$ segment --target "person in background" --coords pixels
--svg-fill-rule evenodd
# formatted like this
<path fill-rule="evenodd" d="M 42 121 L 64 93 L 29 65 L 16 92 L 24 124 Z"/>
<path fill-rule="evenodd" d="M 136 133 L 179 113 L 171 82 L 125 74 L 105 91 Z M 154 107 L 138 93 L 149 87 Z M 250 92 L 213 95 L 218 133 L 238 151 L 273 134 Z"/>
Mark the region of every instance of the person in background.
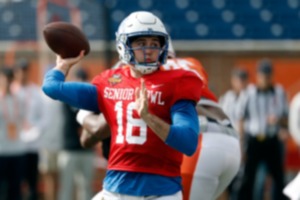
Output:
<path fill-rule="evenodd" d="M 288 123 L 289 121 L 289 130 L 292 137 L 296 144 L 300 147 L 300 92 L 298 92 L 292 99 L 290 105 L 289 118 Z M 292 200 L 299 200 L 300 198 L 300 189 L 299 191 L 300 185 L 300 171 L 296 176 L 283 190 L 284 194 Z"/>
<path fill-rule="evenodd" d="M 288 106 L 284 89 L 281 85 L 273 83 L 273 66 L 271 61 L 264 59 L 257 64 L 256 85 L 252 85 L 247 88 L 247 97 L 244 102 L 242 108 L 244 108 L 241 116 L 241 120 L 239 124 L 241 136 L 245 138 L 241 140 L 246 147 L 245 162 L 245 166 L 241 188 L 239 192 L 239 200 L 252 200 L 254 183 L 258 166 L 262 161 L 266 164 L 268 171 L 273 179 L 274 185 L 274 199 L 283 200 L 285 198 L 282 192 L 284 184 L 283 157 L 283 144 L 282 142 L 287 135 L 287 124 Z"/>
<path fill-rule="evenodd" d="M 45 186 L 44 193 L 44 200 L 53 200 L 58 198 L 59 176 L 58 161 L 58 153 L 62 150 L 63 142 L 63 136 L 64 132 L 63 128 L 65 121 L 63 111 L 63 103 L 54 100 L 45 95 L 43 95 L 45 113 L 43 120 L 45 125 L 42 131 L 41 138 L 41 145 L 42 147 L 40 153 L 39 169 L 42 176 L 42 181 L 43 179 Z M 47 70 L 53 68 L 52 64 L 47 65 Z"/>
<path fill-rule="evenodd" d="M 93 149 L 91 148 L 84 149 L 81 145 L 80 142 L 81 126 L 77 123 L 76 119 L 77 109 L 66 104 L 63 104 L 63 115 L 65 122 L 63 126 L 63 148 L 58 157 L 59 174 L 60 180 L 60 185 L 58 193 L 58 200 L 70 200 L 76 199 L 73 194 L 77 195 L 77 199 L 82 200 L 87 200 L 92 198 L 92 183 L 93 181 L 95 168 L 94 163 L 95 154 Z M 80 68 L 75 71 L 75 74 L 71 80 L 79 82 L 86 82 L 89 80 L 87 72 L 84 69 Z"/>
<path fill-rule="evenodd" d="M 246 93 L 246 89 L 248 85 L 248 75 L 247 71 L 241 68 L 236 68 L 232 70 L 230 82 L 231 82 L 231 89 L 226 92 L 225 94 L 220 97 L 219 102 L 220 105 L 223 110 L 229 118 L 233 126 L 236 131 L 240 131 L 238 129 L 239 121 L 242 109 L 240 107 L 242 103 L 244 100 Z M 238 195 L 239 187 L 241 182 L 241 178 L 243 170 L 243 165 L 241 165 L 239 172 L 232 182 L 231 183 L 228 188 L 227 193 L 230 196 L 231 200 L 236 200 Z M 241 151 L 244 151 L 244 147 L 241 147 Z"/>
<path fill-rule="evenodd" d="M 245 90 L 248 85 L 248 74 L 246 70 L 240 68 L 236 68 L 232 71 L 231 76 L 231 85 L 232 89 L 228 91 L 219 99 L 219 103 L 221 107 L 226 114 L 230 119 L 235 129 L 237 130 L 238 124 L 240 118 L 239 115 L 240 110 L 238 105 L 244 100 L 241 99 L 245 98 Z"/>
<path fill-rule="evenodd" d="M 24 168 L 24 155 L 25 147 L 20 137 L 21 132 L 25 116 L 25 101 L 20 93 L 12 93 L 13 71 L 13 67 L 2 67 L 0 70 L 0 199 L 18 200 L 22 200 L 21 188 L 21 184 Z"/>
<path fill-rule="evenodd" d="M 232 70 L 231 79 L 231 83 L 232 89 L 228 91 L 221 97 L 219 101 L 222 108 L 229 117 L 236 130 L 239 131 L 239 121 L 241 114 L 244 109 L 240 106 L 242 106 L 247 94 L 248 79 L 248 75 L 247 71 L 241 68 L 236 68 Z M 260 163 L 256 174 L 254 190 L 254 199 L 262 199 L 264 194 L 265 180 L 267 176 L 267 172 L 266 168 L 265 163 Z M 242 163 L 239 173 L 229 187 L 228 190 L 230 197 L 233 200 L 237 199 L 238 192 L 240 188 L 242 178 L 244 169 L 244 163 Z M 241 149 L 243 151 L 242 155 L 245 155 L 245 146 L 242 146 Z M 244 157 L 242 160 L 244 161 Z"/>
<path fill-rule="evenodd" d="M 41 88 L 35 84 L 31 81 L 29 76 L 31 68 L 29 61 L 25 59 L 20 59 L 17 63 L 14 71 L 15 77 L 13 87 L 14 92 L 22 93 L 23 97 L 25 101 L 25 106 L 26 114 L 25 119 L 21 133 L 21 139 L 24 143 L 26 148 L 25 153 L 24 170 L 24 179 L 23 179 L 27 186 L 29 193 L 24 195 L 29 197 L 25 199 L 34 200 L 38 200 L 38 183 L 39 173 L 38 166 L 39 160 L 40 138 L 41 129 L 43 128 L 44 105 Z"/>

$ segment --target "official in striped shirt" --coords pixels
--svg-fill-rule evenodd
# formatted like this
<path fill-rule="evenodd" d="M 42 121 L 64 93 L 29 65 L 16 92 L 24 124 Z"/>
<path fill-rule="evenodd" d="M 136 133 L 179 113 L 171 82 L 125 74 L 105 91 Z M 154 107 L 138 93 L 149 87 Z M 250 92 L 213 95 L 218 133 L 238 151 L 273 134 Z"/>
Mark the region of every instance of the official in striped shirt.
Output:
<path fill-rule="evenodd" d="M 252 200 L 252 193 L 254 185 L 255 176 L 258 166 L 261 162 L 265 162 L 270 175 L 272 176 L 274 185 L 275 186 L 274 195 L 275 199 L 281 200 L 285 199 L 282 190 L 284 186 L 283 155 L 282 145 L 282 140 L 287 134 L 287 124 L 288 106 L 284 89 L 281 85 L 273 83 L 273 68 L 272 63 L 268 60 L 263 60 L 258 63 L 255 85 L 250 85 L 247 89 L 247 96 L 241 109 L 243 114 L 240 123 L 240 131 L 242 135 L 246 146 L 245 165 L 244 175 L 240 192 L 239 199 L 244 200 Z"/>

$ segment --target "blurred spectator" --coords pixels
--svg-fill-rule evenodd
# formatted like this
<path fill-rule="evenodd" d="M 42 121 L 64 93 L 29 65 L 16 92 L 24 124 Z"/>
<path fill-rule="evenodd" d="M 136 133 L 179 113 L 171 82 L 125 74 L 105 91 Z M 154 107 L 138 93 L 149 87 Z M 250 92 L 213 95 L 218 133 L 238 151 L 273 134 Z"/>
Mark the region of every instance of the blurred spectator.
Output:
<path fill-rule="evenodd" d="M 255 176 L 258 166 L 261 162 L 265 162 L 268 170 L 273 179 L 275 188 L 274 193 L 274 199 L 283 200 L 285 198 L 282 192 L 284 184 L 283 159 L 283 146 L 282 141 L 287 133 L 287 116 L 288 110 L 285 92 L 281 85 L 273 83 L 273 67 L 271 61 L 267 60 L 263 60 L 259 62 L 257 69 L 256 85 L 252 85 L 247 88 L 247 97 L 244 102 L 242 119 L 240 122 L 240 133 L 245 137 L 243 141 L 246 147 L 245 164 L 244 175 L 240 192 L 239 193 L 239 199 L 244 200 L 253 200 L 253 191 Z"/>
<path fill-rule="evenodd" d="M 239 121 L 242 109 L 240 108 L 241 104 L 245 101 L 246 95 L 246 88 L 248 85 L 248 74 L 246 70 L 239 68 L 234 68 L 231 74 L 231 90 L 227 91 L 220 99 L 219 101 L 220 105 L 226 114 L 227 114 L 236 130 L 239 131 L 238 128 Z M 243 168 L 243 162 L 242 165 L 237 175 L 231 183 L 228 188 L 228 192 L 231 200 L 236 200 L 238 195 L 238 193 L 240 186 Z M 243 147 L 242 150 L 243 152 Z"/>
<path fill-rule="evenodd" d="M 41 144 L 43 148 L 41 149 L 39 167 L 43 177 L 44 185 L 45 183 L 44 192 L 44 200 L 53 200 L 57 199 L 58 179 L 58 155 L 62 148 L 63 128 L 65 121 L 63 114 L 63 105 L 60 101 L 55 101 L 51 99 L 45 95 L 43 95 L 44 101 L 44 108 L 46 113 L 43 117 L 44 122 L 45 126 L 43 128 L 41 136 Z M 53 65 L 49 65 L 48 69 L 54 66 Z"/>
<path fill-rule="evenodd" d="M 289 130 L 292 137 L 298 146 L 300 146 L 300 92 L 298 92 L 293 98 L 291 101 L 290 105 L 289 120 Z M 299 191 L 300 185 L 300 171 L 297 176 L 284 188 L 284 194 L 290 198 L 292 200 L 299 200 L 300 198 L 300 189 Z"/>
<path fill-rule="evenodd" d="M 24 180 L 29 190 L 28 198 L 25 199 L 34 200 L 38 200 L 38 186 L 37 188 L 39 174 L 38 167 L 39 154 L 38 152 L 40 148 L 40 131 L 43 126 L 43 117 L 44 111 L 43 100 L 41 90 L 38 86 L 31 81 L 29 77 L 30 69 L 30 64 L 26 59 L 22 59 L 18 61 L 14 71 L 15 79 L 13 86 L 14 91 L 22 94 L 23 98 L 25 101 L 25 106 L 24 108 L 26 111 L 25 119 L 21 133 L 21 139 L 24 143 L 26 148 L 25 150 L 24 171 Z"/>
<path fill-rule="evenodd" d="M 59 154 L 60 185 L 59 192 L 59 200 L 70 200 L 76 199 L 73 195 L 77 193 L 78 200 L 87 200 L 91 199 L 93 195 L 92 190 L 92 185 L 95 169 L 94 162 L 95 154 L 93 149 L 85 149 L 81 146 L 80 141 L 81 126 L 77 123 L 76 118 L 77 113 L 78 109 L 71 107 L 65 103 L 63 106 L 63 112 L 65 121 L 64 125 L 63 142 L 63 150 Z M 88 75 L 86 71 L 82 69 L 78 69 L 75 73 L 75 78 L 70 78 L 75 81 L 86 82 L 88 81 Z"/>
<path fill-rule="evenodd" d="M 20 134 L 22 127 L 24 119 L 25 113 L 24 107 L 25 101 L 19 93 L 12 93 L 11 89 L 11 85 L 13 80 L 13 69 L 11 68 L 4 67 L 0 69 L 0 199 L 17 200 L 21 200 L 21 182 L 24 168 L 23 163 L 24 153 L 24 146 L 20 138 Z"/>
<path fill-rule="evenodd" d="M 219 102 L 221 106 L 224 111 L 228 116 L 233 124 L 233 125 L 236 130 L 238 125 L 237 125 L 240 118 L 239 115 L 240 110 L 238 105 L 240 104 L 243 98 L 245 98 L 245 90 L 248 84 L 248 74 L 245 70 L 238 68 L 237 68 L 232 71 L 231 78 L 231 85 L 232 89 L 228 91 L 220 98 Z"/>

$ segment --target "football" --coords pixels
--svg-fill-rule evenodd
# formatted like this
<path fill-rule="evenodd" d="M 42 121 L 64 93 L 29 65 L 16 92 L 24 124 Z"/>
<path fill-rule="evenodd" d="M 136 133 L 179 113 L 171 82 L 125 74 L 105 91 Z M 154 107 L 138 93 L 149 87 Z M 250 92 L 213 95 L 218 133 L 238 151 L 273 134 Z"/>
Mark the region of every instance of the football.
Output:
<path fill-rule="evenodd" d="M 63 58 L 67 58 L 76 57 L 78 56 L 81 50 L 84 50 L 86 55 L 88 54 L 90 50 L 90 46 L 88 41 L 86 37 L 82 31 L 77 27 L 74 25 L 70 23 L 64 22 L 53 22 L 46 25 L 43 30 L 43 35 L 46 42 L 50 49 L 54 52 L 59 55 Z"/>

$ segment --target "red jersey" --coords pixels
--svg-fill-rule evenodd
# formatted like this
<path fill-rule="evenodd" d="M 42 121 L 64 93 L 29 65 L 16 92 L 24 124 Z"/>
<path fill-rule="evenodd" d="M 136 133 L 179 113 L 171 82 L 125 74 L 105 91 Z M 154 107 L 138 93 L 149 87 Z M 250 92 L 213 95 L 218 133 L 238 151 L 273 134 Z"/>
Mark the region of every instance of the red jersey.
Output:
<path fill-rule="evenodd" d="M 98 95 L 99 108 L 104 115 L 111 129 L 111 145 L 108 170 L 116 170 L 157 174 L 167 176 L 180 176 L 180 167 L 182 160 L 182 153 L 165 144 L 146 124 L 139 116 L 136 110 L 135 101 L 135 88 L 140 87 L 141 82 L 141 78 L 132 78 L 129 67 L 123 67 L 112 70 L 108 70 L 99 75 L 93 80 L 93 84 L 97 87 Z M 149 108 L 149 112 L 157 116 L 171 125 L 171 116 L 170 111 L 172 106 L 179 100 L 191 100 L 196 102 L 200 99 L 203 82 L 195 73 L 187 70 L 158 70 L 158 71 L 148 75 L 143 76 L 148 93 Z"/>
<path fill-rule="evenodd" d="M 218 100 L 215 95 L 211 91 L 208 86 L 208 76 L 206 72 L 201 63 L 197 60 L 193 58 L 175 58 L 173 59 L 168 59 L 167 63 L 163 66 L 163 70 L 170 70 L 181 69 L 190 70 L 196 72 L 202 80 L 203 82 L 203 88 L 201 97 L 211 100 L 215 102 L 218 102 Z"/>

